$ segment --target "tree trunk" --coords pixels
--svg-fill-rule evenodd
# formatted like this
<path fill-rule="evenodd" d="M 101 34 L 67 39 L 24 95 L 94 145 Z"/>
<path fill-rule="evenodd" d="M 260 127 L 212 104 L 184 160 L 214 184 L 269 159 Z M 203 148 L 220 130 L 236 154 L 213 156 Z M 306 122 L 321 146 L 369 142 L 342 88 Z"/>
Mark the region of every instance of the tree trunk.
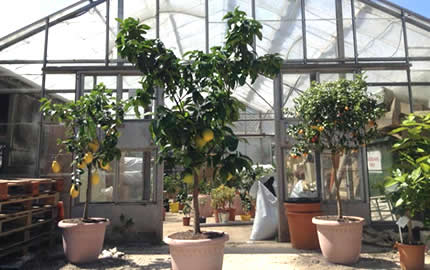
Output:
<path fill-rule="evenodd" d="M 407 226 L 408 226 L 408 244 L 412 245 L 413 244 L 413 240 L 412 225 L 412 221 L 409 211 L 406 214 L 406 215 L 409 219 Z M 400 233 L 402 233 L 401 230 Z"/>
<path fill-rule="evenodd" d="M 199 184 L 199 176 L 195 171 L 193 174 L 194 178 L 193 193 L 193 198 L 194 218 L 194 234 L 200 234 L 201 232 L 200 228 L 199 213 L 199 205 L 198 198 L 199 190 L 198 192 Z"/>
<path fill-rule="evenodd" d="M 87 186 L 86 194 L 86 198 L 84 207 L 83 220 L 88 220 L 88 212 L 89 202 L 91 194 L 91 181 L 92 171 L 91 173 L 92 166 L 90 163 L 87 167 L 88 169 Z"/>
<path fill-rule="evenodd" d="M 337 211 L 337 215 L 338 219 L 339 220 L 343 218 L 343 212 L 342 203 L 340 195 L 340 181 L 337 176 L 337 172 L 339 164 L 339 162 L 336 152 L 331 151 L 332 170 L 332 177 L 334 177 L 334 179 L 336 190 Z"/>

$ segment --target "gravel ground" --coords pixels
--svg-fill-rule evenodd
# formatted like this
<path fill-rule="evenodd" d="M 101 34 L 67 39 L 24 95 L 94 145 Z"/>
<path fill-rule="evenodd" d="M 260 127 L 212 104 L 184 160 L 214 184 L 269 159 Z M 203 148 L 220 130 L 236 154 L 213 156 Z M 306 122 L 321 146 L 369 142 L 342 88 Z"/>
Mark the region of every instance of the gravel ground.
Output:
<path fill-rule="evenodd" d="M 265 242 L 251 243 L 229 243 L 226 245 L 223 270 L 253 269 L 257 270 L 264 269 L 277 270 L 294 269 L 301 270 L 334 269 L 338 270 L 349 269 L 400 269 L 398 262 L 398 254 L 394 251 L 364 245 L 359 263 L 351 266 L 336 265 L 328 262 L 324 259 L 319 251 L 312 252 L 306 251 L 299 251 L 291 248 L 290 244 L 286 243 Z M 26 263 L 23 269 L 40 270 L 62 269 L 66 270 L 87 269 L 110 269 L 114 270 L 133 269 L 170 269 L 170 257 L 168 253 L 168 247 L 165 245 L 156 246 L 129 245 L 125 246 L 117 246 L 117 249 L 125 253 L 124 258 L 108 258 L 100 259 L 96 262 L 87 264 L 75 265 L 68 263 L 64 255 L 59 251 L 62 247 L 57 247 L 54 252 L 43 254 Z M 430 269 L 430 252 L 426 257 L 426 269 Z"/>

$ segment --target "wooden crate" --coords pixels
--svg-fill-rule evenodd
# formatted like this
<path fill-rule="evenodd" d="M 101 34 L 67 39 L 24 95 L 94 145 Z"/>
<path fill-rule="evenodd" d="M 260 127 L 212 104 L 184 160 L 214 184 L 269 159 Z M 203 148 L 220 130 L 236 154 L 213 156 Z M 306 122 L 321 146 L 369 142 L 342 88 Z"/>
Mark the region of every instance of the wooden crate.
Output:
<path fill-rule="evenodd" d="M 20 184 L 26 186 L 37 187 L 39 192 L 40 184 L 51 185 L 47 189 L 49 193 L 38 193 L 34 196 L 34 192 L 27 193 L 27 196 L 11 197 L 8 190 L 8 200 L 0 201 L 0 258 L 12 254 L 24 255 L 30 247 L 37 246 L 42 242 L 52 242 L 56 223 L 57 211 L 57 205 L 59 198 L 59 192 L 55 192 L 56 180 L 45 181 L 33 181 L 35 179 L 25 180 L 31 184 L 22 184 L 23 180 Z M 32 182 L 38 182 L 39 185 L 33 185 Z"/>
<path fill-rule="evenodd" d="M 59 192 L 63 191 L 64 187 L 64 179 L 55 179 L 28 178 L 26 179 L 11 179 L 7 180 L 3 179 L 0 179 L 0 201 L 10 200 L 16 198 L 24 198 L 30 196 L 37 196 L 41 194 L 47 194 L 52 193 Z"/>

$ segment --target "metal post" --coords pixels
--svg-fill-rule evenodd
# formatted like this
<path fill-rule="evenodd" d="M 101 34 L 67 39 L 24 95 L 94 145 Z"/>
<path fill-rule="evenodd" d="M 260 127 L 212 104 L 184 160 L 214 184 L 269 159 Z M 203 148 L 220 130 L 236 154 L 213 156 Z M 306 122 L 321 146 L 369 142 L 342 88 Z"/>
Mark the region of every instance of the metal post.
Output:
<path fill-rule="evenodd" d="M 251 9 L 252 17 L 255 21 L 256 17 L 256 13 L 255 0 L 252 0 L 251 3 Z M 253 40 L 253 44 L 252 46 L 255 51 L 256 49 L 256 37 L 254 34 Z"/>
<path fill-rule="evenodd" d="M 160 38 L 160 4 L 159 0 L 156 0 L 156 15 L 155 13 L 156 19 L 156 38 Z"/>
<path fill-rule="evenodd" d="M 208 4 L 209 6 L 209 0 L 205 0 L 205 49 L 206 53 L 209 53 L 209 9 Z"/>
<path fill-rule="evenodd" d="M 45 30 L 43 58 L 42 76 L 41 91 L 41 98 L 45 97 L 46 93 L 46 75 L 45 70 L 47 63 L 48 44 L 49 30 L 49 17 L 47 17 L 45 23 Z M 40 177 L 40 157 L 42 156 L 43 142 L 43 130 L 44 132 L 43 123 L 43 115 L 44 114 L 40 113 L 39 130 L 39 142 L 37 146 L 37 151 L 38 155 L 36 157 L 36 171 L 35 173 L 36 177 Z"/>
<path fill-rule="evenodd" d="M 412 91 L 411 80 L 409 57 L 408 46 L 407 29 L 405 19 L 405 15 L 403 10 L 401 10 L 402 27 L 403 33 L 404 42 L 405 52 L 406 64 L 407 62 L 408 66 L 406 70 L 407 74 L 408 86 L 408 88 L 410 111 L 412 114 L 414 111 L 414 104 Z"/>
<path fill-rule="evenodd" d="M 301 0 L 301 13 L 302 31 L 302 35 L 303 57 L 303 61 L 305 65 L 307 62 L 307 47 L 306 30 L 306 26 L 305 7 L 305 0 Z"/>
<path fill-rule="evenodd" d="M 343 0 L 336 0 L 335 3 L 336 13 L 336 17 L 337 37 L 337 50 L 338 54 L 337 57 L 344 60 L 345 56 L 344 36 L 343 21 L 342 1 Z"/>
<path fill-rule="evenodd" d="M 278 199 L 278 216 L 279 221 L 278 226 L 278 242 L 285 242 L 289 241 L 290 237 L 289 238 L 288 222 L 287 218 L 284 212 L 285 186 L 284 177 L 284 166 L 282 148 L 282 136 L 285 128 L 282 124 L 282 91 L 282 73 L 279 73 L 274 80 L 274 98 L 275 126 L 275 144 L 276 166 L 278 185 L 277 195 Z"/>
<path fill-rule="evenodd" d="M 105 45 L 105 65 L 108 66 L 109 64 L 109 30 L 110 12 L 110 0 L 106 0 L 106 28 Z"/>
<path fill-rule="evenodd" d="M 355 9 L 355 5 L 354 7 L 355 1 L 353 0 L 351 0 L 351 5 L 352 23 L 353 39 L 354 57 L 354 61 L 356 65 L 358 62 L 358 58 L 357 39 L 356 24 Z"/>

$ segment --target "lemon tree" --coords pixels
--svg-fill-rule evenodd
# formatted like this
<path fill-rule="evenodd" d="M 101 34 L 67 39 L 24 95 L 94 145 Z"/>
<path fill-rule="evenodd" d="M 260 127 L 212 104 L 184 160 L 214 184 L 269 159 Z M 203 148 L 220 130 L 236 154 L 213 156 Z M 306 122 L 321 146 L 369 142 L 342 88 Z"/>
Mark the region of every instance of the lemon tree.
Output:
<path fill-rule="evenodd" d="M 287 129 L 287 133 L 295 142 L 290 153 L 292 158 L 298 158 L 299 156 L 306 155 L 310 151 L 321 151 L 326 150 L 330 151 L 332 163 L 332 174 L 335 178 L 338 219 L 342 219 L 342 205 L 339 191 L 340 181 L 336 176 L 337 175 L 336 158 L 345 151 L 356 150 L 362 145 L 368 142 L 376 135 L 377 128 L 376 121 L 384 112 L 384 108 L 377 103 L 377 97 L 373 96 L 367 92 L 367 85 L 362 75 L 357 75 L 354 80 L 338 79 L 340 80 L 323 83 L 315 83 L 299 97 L 294 100 L 295 105 L 294 108 L 295 112 L 290 112 L 293 117 L 297 117 L 300 122 L 298 124 L 290 125 Z"/>
<path fill-rule="evenodd" d="M 120 149 L 116 148 L 120 134 L 118 129 L 124 118 L 124 110 L 125 104 L 116 100 L 111 91 L 107 89 L 103 84 L 99 84 L 89 93 L 84 95 L 74 102 L 65 103 L 59 104 L 45 98 L 41 99 L 41 110 L 44 115 L 60 122 L 64 124 L 66 128 L 66 139 L 56 141 L 59 145 L 63 146 L 64 150 L 75 155 L 71 166 L 75 166 L 76 170 L 72 172 L 72 183 L 70 191 L 70 196 L 75 199 L 79 194 L 79 188 L 82 182 L 81 176 L 87 171 L 88 172 L 86 198 L 83 216 L 83 220 L 88 220 L 88 200 L 92 185 L 97 185 L 101 179 L 97 171 L 100 169 L 109 171 L 111 169 L 109 163 L 115 159 L 119 159 L 121 155 Z M 51 167 L 53 172 L 57 173 L 61 170 L 61 166 L 58 161 L 54 160 Z"/>
<path fill-rule="evenodd" d="M 193 189 L 195 221 L 199 220 L 198 201 L 199 171 L 204 165 L 215 168 L 214 173 L 226 179 L 229 174 L 233 175 L 245 168 L 250 168 L 250 159 L 237 151 L 239 140 L 231 128 L 232 122 L 239 120 L 239 112 L 246 107 L 232 95 L 235 89 L 248 83 L 252 84 L 260 74 L 271 77 L 279 73 L 282 60 L 277 54 L 269 54 L 259 57 L 252 48 L 255 38 L 262 39 L 262 25 L 253 19 L 247 18 L 245 13 L 236 9 L 224 15 L 228 28 L 223 46 L 212 47 L 208 53 L 197 50 L 186 52 L 183 59 L 179 58 L 158 39 L 147 39 L 145 35 L 150 27 L 131 17 L 120 21 L 120 30 L 116 40 L 119 55 L 136 65 L 142 73 L 141 86 L 132 102 L 137 113 L 140 106 L 145 108 L 155 96 L 155 88 L 163 89 L 165 98 L 170 100 L 173 106 L 158 106 L 150 128 L 153 139 L 159 150 L 159 161 L 167 163 L 168 167 L 180 166 L 184 168 L 184 181 L 190 183 L 193 175 Z M 200 233 L 199 222 L 194 223 L 194 233 Z"/>

